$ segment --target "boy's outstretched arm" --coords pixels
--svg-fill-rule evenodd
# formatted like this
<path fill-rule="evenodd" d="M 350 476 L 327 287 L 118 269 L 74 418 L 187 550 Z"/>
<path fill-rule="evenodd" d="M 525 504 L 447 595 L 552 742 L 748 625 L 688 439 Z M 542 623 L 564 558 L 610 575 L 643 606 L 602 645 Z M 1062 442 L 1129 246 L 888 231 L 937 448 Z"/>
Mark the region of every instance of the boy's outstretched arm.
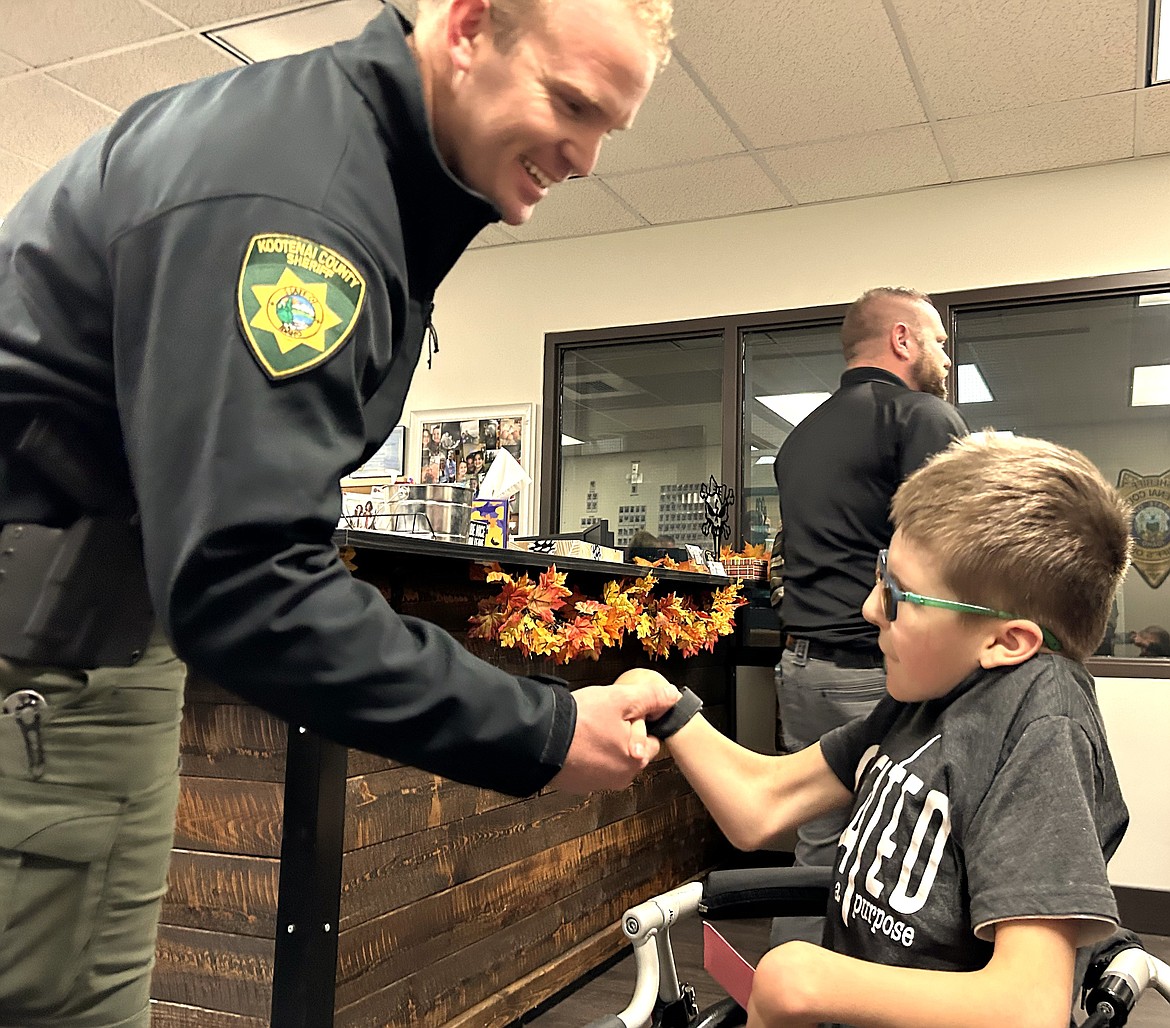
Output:
<path fill-rule="evenodd" d="M 882 965 L 848 957 L 802 942 L 787 943 L 765 954 L 756 971 L 748 1011 L 748 1028 L 812 1028 L 821 1021 L 841 1021 L 860 1028 L 984 1028 L 988 1025 L 1009 1024 L 1016 1028 L 1068 1028 L 1076 943 L 1083 921 L 1030 919 L 1001 922 L 997 927 L 993 956 L 982 970 L 970 972 L 935 971 Z"/>
<path fill-rule="evenodd" d="M 713 728 L 700 713 L 668 739 L 667 746 L 681 770 L 731 843 L 742 851 L 763 848 L 782 833 L 828 811 L 846 805 L 853 796 L 832 771 L 823 757 L 819 743 L 795 754 L 778 756 L 758 754 L 736 743 Z"/>

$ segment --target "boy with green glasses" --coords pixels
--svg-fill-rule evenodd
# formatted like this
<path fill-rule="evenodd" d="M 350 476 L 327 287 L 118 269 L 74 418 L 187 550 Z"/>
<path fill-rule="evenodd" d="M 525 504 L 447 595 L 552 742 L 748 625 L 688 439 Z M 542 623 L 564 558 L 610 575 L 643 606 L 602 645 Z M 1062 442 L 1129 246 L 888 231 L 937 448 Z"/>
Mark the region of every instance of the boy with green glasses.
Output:
<path fill-rule="evenodd" d="M 1076 951 L 1111 934 L 1118 918 L 1105 867 L 1128 822 L 1090 677 L 1082 662 L 1102 638 L 1112 599 L 1129 562 L 1129 509 L 1084 455 L 1040 440 L 993 436 L 959 440 L 905 481 L 892 502 L 893 539 L 879 559 L 876 583 L 862 611 L 879 628 L 889 694 L 870 715 L 829 732 L 819 743 L 792 755 L 765 756 L 740 747 L 695 716 L 669 738 L 671 753 L 730 840 L 741 849 L 761 849 L 786 830 L 828 810 L 851 804 L 853 815 L 838 843 L 824 948 L 793 941 L 768 952 L 758 967 L 749 1006 L 749 1028 L 840 1022 L 864 1028 L 954 1028 L 997 1023 L 1062 1028 L 1068 1025 L 1074 981 L 1081 978 Z"/>
<path fill-rule="evenodd" d="M 885 619 L 891 622 L 896 619 L 898 602 L 904 602 L 1008 620 L 1016 619 L 1018 615 L 984 606 L 916 594 L 900 589 L 888 569 L 889 549 L 881 549 L 879 553 L 876 568 L 876 579 Z M 1063 648 L 1060 642 L 1049 629 L 1039 626 L 1041 631 L 1044 645 L 1053 652 L 1060 652 Z"/>

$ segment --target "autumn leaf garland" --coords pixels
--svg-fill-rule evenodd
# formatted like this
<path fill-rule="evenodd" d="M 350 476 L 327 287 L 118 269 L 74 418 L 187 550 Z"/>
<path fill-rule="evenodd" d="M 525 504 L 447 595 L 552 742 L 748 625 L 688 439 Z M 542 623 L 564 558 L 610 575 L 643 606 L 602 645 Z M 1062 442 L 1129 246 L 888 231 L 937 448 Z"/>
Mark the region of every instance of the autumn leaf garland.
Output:
<path fill-rule="evenodd" d="M 559 665 L 585 656 L 597 660 L 603 648 L 621 645 L 627 632 L 633 632 L 651 657 L 666 656 L 675 648 L 685 656 L 713 649 L 718 638 L 733 632 L 735 609 L 745 603 L 738 581 L 713 592 L 709 608 L 699 609 L 690 598 L 673 592 L 657 598 L 650 594 L 658 582 L 651 573 L 637 580 L 609 581 L 603 587 L 601 600 L 588 599 L 566 586 L 567 575 L 551 566 L 534 582 L 526 573 L 517 579 L 503 571 L 499 564 L 492 564 L 487 573 L 487 582 L 503 582 L 499 595 L 479 602 L 480 613 L 471 618 L 470 637 L 498 641 L 502 647 L 519 649 L 526 656 L 549 656 Z"/>

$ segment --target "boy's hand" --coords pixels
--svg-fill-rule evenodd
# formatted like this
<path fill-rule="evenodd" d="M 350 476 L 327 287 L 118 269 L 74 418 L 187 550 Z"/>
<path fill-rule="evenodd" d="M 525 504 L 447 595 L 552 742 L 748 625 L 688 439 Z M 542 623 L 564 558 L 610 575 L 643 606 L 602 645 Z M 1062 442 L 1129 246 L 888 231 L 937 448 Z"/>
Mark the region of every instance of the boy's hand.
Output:
<path fill-rule="evenodd" d="M 678 701 L 680 694 L 664 677 L 647 669 L 635 669 L 622 674 L 612 686 L 588 687 L 572 692 L 577 708 L 576 728 L 564 765 L 550 783 L 553 788 L 576 793 L 584 793 L 596 790 L 626 788 L 634 778 L 659 752 L 659 741 L 646 735 L 645 718 L 660 716 Z"/>

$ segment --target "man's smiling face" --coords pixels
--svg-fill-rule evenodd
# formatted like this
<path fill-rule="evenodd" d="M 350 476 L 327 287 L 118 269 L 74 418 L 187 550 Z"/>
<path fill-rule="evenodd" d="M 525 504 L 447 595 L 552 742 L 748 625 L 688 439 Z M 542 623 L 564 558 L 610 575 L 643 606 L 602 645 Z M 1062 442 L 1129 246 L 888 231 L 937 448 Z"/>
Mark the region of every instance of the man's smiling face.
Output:
<path fill-rule="evenodd" d="M 495 204 L 508 224 L 524 224 L 552 184 L 593 171 L 602 141 L 609 132 L 628 128 L 650 88 L 655 68 L 644 28 L 622 0 L 553 0 L 542 23 L 522 27 L 514 40 L 503 51 L 497 47 L 489 8 L 475 21 L 462 50 L 463 66 L 456 74 L 447 129 L 436 133 L 444 159 L 460 180 Z"/>

